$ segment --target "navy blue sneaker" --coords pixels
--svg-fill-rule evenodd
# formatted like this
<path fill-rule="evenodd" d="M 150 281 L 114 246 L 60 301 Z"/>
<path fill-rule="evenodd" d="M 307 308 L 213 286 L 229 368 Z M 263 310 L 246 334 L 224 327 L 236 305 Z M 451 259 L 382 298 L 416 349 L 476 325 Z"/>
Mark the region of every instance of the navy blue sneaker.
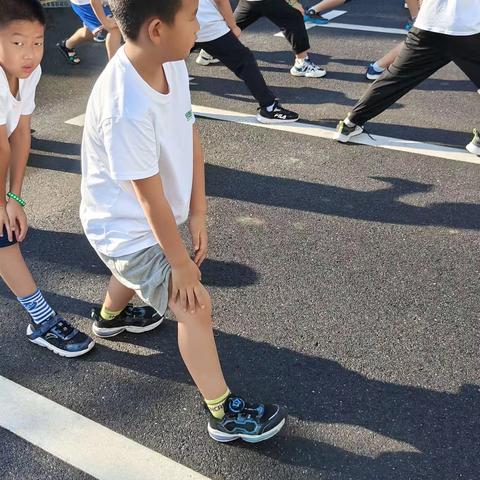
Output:
<path fill-rule="evenodd" d="M 94 321 L 92 328 L 95 335 L 104 338 L 113 337 L 125 331 L 132 333 L 143 333 L 152 330 L 160 325 L 164 321 L 164 316 L 159 315 L 151 306 L 139 307 L 135 307 L 129 304 L 117 317 L 111 320 L 104 320 L 100 315 L 101 308 L 97 307 L 92 308 L 91 316 Z"/>
<path fill-rule="evenodd" d="M 31 342 L 46 348 L 61 356 L 71 358 L 83 355 L 92 349 L 95 343 L 90 337 L 74 328 L 64 319 L 56 313 L 48 319 L 39 324 L 30 323 L 27 329 L 27 337 Z"/>
<path fill-rule="evenodd" d="M 369 80 L 376 80 L 383 74 L 384 70 L 380 71 L 376 70 L 373 63 L 372 63 L 368 65 L 366 73 L 366 78 Z"/>
<path fill-rule="evenodd" d="M 307 22 L 314 23 L 320 25 L 328 24 L 329 20 L 323 17 L 320 13 L 316 12 L 313 8 L 306 10 L 304 17 L 304 21 Z"/>
<path fill-rule="evenodd" d="M 285 424 L 287 416 L 287 410 L 277 405 L 261 404 L 251 404 L 246 402 L 240 397 L 234 395 L 230 395 L 225 402 L 224 406 L 225 412 L 225 416 L 220 420 L 210 415 L 208 427 L 208 431 L 211 438 L 219 442 L 228 442 L 240 439 L 246 442 L 253 443 L 257 443 L 269 439 L 278 433 Z"/>

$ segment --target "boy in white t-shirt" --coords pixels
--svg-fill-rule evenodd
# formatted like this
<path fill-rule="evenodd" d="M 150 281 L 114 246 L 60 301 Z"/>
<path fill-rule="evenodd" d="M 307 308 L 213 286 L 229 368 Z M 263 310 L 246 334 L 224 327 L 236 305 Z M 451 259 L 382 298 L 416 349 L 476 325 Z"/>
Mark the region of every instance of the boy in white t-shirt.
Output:
<path fill-rule="evenodd" d="M 365 123 L 380 114 L 414 88 L 450 62 L 455 63 L 469 78 L 476 87 L 480 89 L 480 9 L 477 0 L 423 0 L 414 25 L 408 34 L 402 49 L 392 65 L 388 68 L 378 80 L 374 82 L 344 120 L 339 122 L 336 133 L 333 138 L 344 143 L 363 132 Z"/>
<path fill-rule="evenodd" d="M 200 266 L 207 254 L 206 203 L 203 155 L 191 108 L 188 73 L 184 61 L 194 44 L 199 26 L 196 17 L 197 1 L 185 0 L 111 0 L 110 5 L 126 42 L 100 76 L 93 89 L 87 108 L 82 146 L 82 198 L 80 215 L 87 238 L 112 273 L 105 301 L 101 309 L 93 309 L 94 333 L 102 337 L 111 337 L 125 331 L 139 333 L 151 330 L 161 324 L 168 305 L 178 321 L 178 343 L 182 357 L 210 412 L 208 430 L 211 437 L 220 442 L 242 439 L 249 442 L 266 440 L 280 431 L 286 420 L 286 410 L 276 405 L 246 403 L 243 398 L 233 395 L 227 387 L 220 365 L 212 329 L 210 296 L 200 282 Z M 194 253 L 193 261 L 183 242 L 177 226 L 188 219 Z M 138 308 L 135 315 L 128 315 L 130 300 L 136 292 L 151 308 Z"/>
<path fill-rule="evenodd" d="M 58 43 L 57 47 L 68 62 L 72 65 L 76 65 L 80 63 L 80 59 L 75 49 L 80 44 L 94 39 L 96 35 L 103 31 L 107 32 L 105 43 L 108 59 L 112 58 L 113 56 L 120 47 L 122 40 L 121 34 L 108 6 L 103 0 L 70 0 L 72 9 L 83 22 L 83 26 L 79 29 L 70 37 Z"/>
<path fill-rule="evenodd" d="M 71 357 L 79 356 L 89 351 L 95 345 L 91 338 L 75 329 L 54 311 L 44 298 L 34 281 L 20 251 L 19 244 L 25 239 L 28 227 L 26 215 L 23 209 L 25 202 L 21 197 L 23 181 L 31 143 L 30 119 L 35 107 L 35 91 L 41 75 L 40 63 L 43 56 L 45 17 L 39 0 L 1 0 L 0 5 L 0 275 L 32 319 L 26 331 L 29 340 L 62 356 Z M 9 172 L 9 191 L 6 187 Z"/>

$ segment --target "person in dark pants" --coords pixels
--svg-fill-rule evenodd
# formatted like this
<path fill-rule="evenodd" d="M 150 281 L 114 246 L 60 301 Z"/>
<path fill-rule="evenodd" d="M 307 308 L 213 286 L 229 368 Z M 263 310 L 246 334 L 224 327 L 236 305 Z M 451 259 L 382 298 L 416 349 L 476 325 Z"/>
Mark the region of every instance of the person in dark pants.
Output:
<path fill-rule="evenodd" d="M 235 22 L 229 0 L 200 0 L 197 15 L 197 19 L 200 25 L 200 30 L 197 35 L 196 46 L 202 49 L 196 62 L 203 65 L 211 63 L 213 58 L 218 59 L 238 77 L 243 81 L 258 102 L 260 107 L 257 114 L 257 120 L 262 123 L 281 123 L 294 122 L 298 120 L 298 114 L 283 108 L 266 84 L 255 59 L 251 51 L 241 43 L 238 37 L 241 33 Z"/>
<path fill-rule="evenodd" d="M 310 44 L 308 35 L 304 21 L 304 11 L 302 5 L 296 0 L 240 0 L 234 13 L 236 23 L 242 31 L 262 17 L 266 17 L 274 24 L 279 27 L 290 44 L 295 55 L 295 62 L 289 72 L 294 76 L 319 78 L 326 75 L 326 71 L 314 63 L 309 57 Z"/>
<path fill-rule="evenodd" d="M 362 133 L 366 122 L 378 115 L 422 82 L 448 63 L 453 62 L 463 71 L 476 86 L 480 89 L 480 12 L 476 0 L 424 0 L 415 24 L 408 34 L 402 50 L 395 61 L 378 80 L 374 82 L 346 118 L 339 123 L 334 139 L 345 143 L 354 136 Z"/>

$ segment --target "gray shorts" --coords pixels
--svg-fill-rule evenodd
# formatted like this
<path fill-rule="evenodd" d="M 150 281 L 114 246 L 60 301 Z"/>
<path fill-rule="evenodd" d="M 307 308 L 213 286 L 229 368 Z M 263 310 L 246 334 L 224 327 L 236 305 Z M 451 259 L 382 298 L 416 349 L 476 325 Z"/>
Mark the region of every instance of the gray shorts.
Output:
<path fill-rule="evenodd" d="M 97 252 L 100 257 L 110 270 L 116 279 L 125 286 L 135 291 L 138 296 L 145 302 L 156 310 L 160 315 L 164 315 L 168 307 L 169 287 L 169 283 L 171 268 L 160 246 L 157 244 L 153 246 L 132 254 L 119 257 L 109 257 L 99 252 Z"/>

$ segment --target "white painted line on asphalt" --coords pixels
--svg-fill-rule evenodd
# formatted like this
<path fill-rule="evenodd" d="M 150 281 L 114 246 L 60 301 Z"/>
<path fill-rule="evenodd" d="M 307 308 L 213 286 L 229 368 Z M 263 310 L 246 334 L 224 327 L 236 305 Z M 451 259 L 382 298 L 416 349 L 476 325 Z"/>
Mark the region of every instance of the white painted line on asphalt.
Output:
<path fill-rule="evenodd" d="M 347 11 L 337 10 L 332 10 L 322 15 L 325 19 L 329 20 L 329 21 L 347 13 Z M 306 31 L 307 30 L 308 30 L 321 25 L 316 24 L 312 22 L 305 22 Z M 281 32 L 277 32 L 274 36 L 278 37 L 282 37 L 285 35 Z"/>
<path fill-rule="evenodd" d="M 480 164 L 480 158 L 467 152 L 466 150 L 437 145 L 399 139 L 376 135 L 372 135 L 374 140 L 365 134 L 353 138 L 351 143 L 355 143 L 404 152 L 451 160 L 461 162 Z M 326 139 L 332 139 L 335 129 L 314 125 L 297 122 L 288 124 L 263 124 L 258 122 L 254 116 L 242 113 L 228 111 L 207 107 L 193 105 L 193 111 L 196 116 L 232 122 L 245 125 L 276 130 Z"/>
<path fill-rule="evenodd" d="M 100 480 L 208 480 L 206 477 L 103 426 L 5 378 L 0 375 L 0 426 L 73 466 Z"/>
<path fill-rule="evenodd" d="M 399 139 L 377 135 L 372 135 L 373 139 L 365 134 L 353 138 L 351 143 L 356 143 L 381 148 L 444 159 L 467 163 L 480 164 L 480 158 L 462 149 L 413 141 Z M 270 129 L 327 139 L 332 139 L 336 129 L 298 122 L 287 124 L 265 124 L 259 123 L 253 115 L 207 107 L 193 105 L 192 107 L 195 115 L 202 117 L 226 121 L 250 126 Z M 83 126 L 84 118 L 84 114 L 65 122 L 74 125 Z"/>
<path fill-rule="evenodd" d="M 64 123 L 76 126 L 82 127 L 84 126 L 85 114 L 82 114 L 67 121 Z"/>
<path fill-rule="evenodd" d="M 332 28 L 357 31 L 363 31 L 376 33 L 380 33 L 401 35 L 405 35 L 408 33 L 405 29 L 368 26 L 352 24 L 340 23 L 336 23 L 336 22 L 320 25 L 307 22 L 307 29 L 315 28 L 313 27 Z M 283 37 L 283 32 L 278 32 L 273 36 L 279 37 Z"/>

